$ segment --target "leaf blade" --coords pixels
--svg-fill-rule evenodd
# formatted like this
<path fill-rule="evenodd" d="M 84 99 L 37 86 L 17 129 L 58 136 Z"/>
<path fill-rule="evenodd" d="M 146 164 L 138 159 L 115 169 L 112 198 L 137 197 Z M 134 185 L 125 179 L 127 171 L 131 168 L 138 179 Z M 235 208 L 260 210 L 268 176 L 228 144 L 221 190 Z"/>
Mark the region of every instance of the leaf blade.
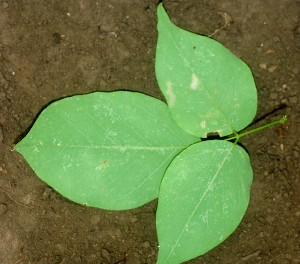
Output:
<path fill-rule="evenodd" d="M 242 218 L 246 210 L 249 200 L 252 177 L 252 170 L 248 155 L 242 148 L 226 141 L 220 141 L 214 140 L 194 144 L 186 149 L 176 156 L 168 168 L 162 181 L 159 196 L 157 214 L 157 226 L 158 238 L 160 246 L 158 258 L 158 263 L 180 263 L 203 254 L 218 245 L 235 230 Z"/>
<path fill-rule="evenodd" d="M 179 28 L 171 22 L 161 3 L 157 8 L 158 18 L 158 39 L 156 53 L 156 62 L 155 67 L 157 80 L 160 88 L 167 100 L 173 118 L 184 130 L 196 136 L 206 137 L 208 132 L 218 132 L 222 137 L 233 133 L 233 131 L 239 131 L 247 126 L 255 116 L 257 103 L 257 98 L 255 84 L 249 67 L 219 43 L 209 38 L 192 33 Z"/>
<path fill-rule="evenodd" d="M 22 154 L 39 177 L 67 198 L 76 202 L 105 209 L 119 210 L 137 207 L 157 197 L 160 182 L 166 168 L 173 157 L 183 148 L 198 140 L 180 129 L 170 118 L 167 106 L 161 101 L 142 94 L 130 92 L 118 92 L 106 93 L 96 92 L 96 93 L 66 98 L 52 104 L 43 111 L 26 137 L 18 143 L 15 149 Z"/>

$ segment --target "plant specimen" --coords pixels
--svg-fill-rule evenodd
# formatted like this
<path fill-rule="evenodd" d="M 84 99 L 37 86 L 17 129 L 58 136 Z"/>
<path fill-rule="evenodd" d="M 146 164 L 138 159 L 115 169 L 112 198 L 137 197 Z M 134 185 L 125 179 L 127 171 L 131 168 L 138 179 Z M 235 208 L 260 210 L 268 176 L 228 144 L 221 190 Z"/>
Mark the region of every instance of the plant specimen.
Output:
<path fill-rule="evenodd" d="M 157 220 L 157 228 L 159 244 L 159 251 L 157 263 L 180 263 L 205 253 L 224 241 L 238 226 L 248 206 L 253 173 L 248 154 L 238 143 L 240 137 L 272 125 L 283 123 L 286 118 L 245 133 L 237 133 L 250 124 L 256 114 L 257 100 L 256 87 L 249 67 L 221 44 L 207 37 L 194 34 L 179 28 L 171 22 L 161 3 L 158 7 L 158 38 L 155 67 L 158 84 L 168 104 L 140 93 L 126 91 L 108 92 L 98 92 L 65 98 L 53 103 L 42 112 L 26 137 L 16 145 L 15 149 L 20 152 L 39 177 L 68 199 L 84 205 L 111 210 L 124 210 L 138 207 L 158 197 Z M 217 140 L 207 140 L 208 133 L 217 133 L 221 138 Z"/>

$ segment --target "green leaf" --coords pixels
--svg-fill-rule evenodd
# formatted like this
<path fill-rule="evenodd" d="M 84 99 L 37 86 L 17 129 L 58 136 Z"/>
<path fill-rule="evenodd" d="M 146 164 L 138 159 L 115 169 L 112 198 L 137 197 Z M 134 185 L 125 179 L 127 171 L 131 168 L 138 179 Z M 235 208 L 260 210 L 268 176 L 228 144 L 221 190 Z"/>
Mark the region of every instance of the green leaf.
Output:
<path fill-rule="evenodd" d="M 255 115 L 257 103 L 257 97 L 255 84 L 249 67 L 227 49 L 219 43 L 207 37 L 202 36 L 183 30 L 176 26 L 171 22 L 161 3 L 157 8 L 158 16 L 158 40 L 156 52 L 156 75 L 159 86 L 165 96 L 173 118 L 182 128 L 193 135 L 205 138 L 209 132 L 218 132 L 220 136 L 225 136 L 231 134 L 244 128 L 251 122 Z"/>
<path fill-rule="evenodd" d="M 157 220 L 157 227 L 159 246 L 158 264 L 174 264 L 189 260 L 205 253 L 224 241 L 236 228 L 240 222 L 245 212 L 248 205 L 250 193 L 250 188 L 253 174 L 248 155 L 243 148 L 227 141 L 212 140 L 195 144 L 189 147 L 176 156 L 168 168 L 162 181 L 158 199 Z"/>
<path fill-rule="evenodd" d="M 185 132 L 174 123 L 165 104 L 158 100 L 142 94 L 122 91 L 122 92 L 105 93 L 99 92 L 67 98 L 53 103 L 43 111 L 26 137 L 16 146 L 16 150 L 22 154 L 39 177 L 67 198 L 79 203 L 106 209 L 126 209 L 138 207 L 157 197 L 160 183 L 164 173 L 171 160 L 183 149 L 189 145 L 199 140 Z"/>

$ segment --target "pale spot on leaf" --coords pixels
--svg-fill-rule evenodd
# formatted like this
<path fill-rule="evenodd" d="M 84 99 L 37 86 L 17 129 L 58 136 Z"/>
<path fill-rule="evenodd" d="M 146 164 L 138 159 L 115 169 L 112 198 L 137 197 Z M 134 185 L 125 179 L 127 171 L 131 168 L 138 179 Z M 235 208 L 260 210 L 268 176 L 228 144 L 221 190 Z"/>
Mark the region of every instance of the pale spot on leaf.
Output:
<path fill-rule="evenodd" d="M 196 74 L 193 73 L 192 76 L 192 80 L 190 85 L 190 89 L 193 90 L 197 90 L 197 89 L 199 85 L 200 81 Z"/>
<path fill-rule="evenodd" d="M 172 84 L 170 81 L 166 81 L 167 90 L 168 102 L 170 108 L 174 106 L 176 99 L 176 97 L 173 91 Z"/>

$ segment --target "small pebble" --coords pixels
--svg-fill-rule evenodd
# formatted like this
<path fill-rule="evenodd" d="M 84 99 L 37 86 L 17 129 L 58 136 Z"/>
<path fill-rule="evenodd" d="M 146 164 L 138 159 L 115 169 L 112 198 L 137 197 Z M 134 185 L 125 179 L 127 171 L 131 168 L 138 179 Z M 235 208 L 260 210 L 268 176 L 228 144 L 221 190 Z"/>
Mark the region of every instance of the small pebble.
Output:
<path fill-rule="evenodd" d="M 99 215 L 95 215 L 91 216 L 90 222 L 94 225 L 97 225 L 100 221 L 101 219 Z"/>
<path fill-rule="evenodd" d="M 114 229 L 109 229 L 108 228 L 107 233 L 112 239 L 113 237 L 113 239 L 122 237 L 122 232 L 121 230 L 117 228 L 112 228 Z"/>
<path fill-rule="evenodd" d="M 22 198 L 22 203 L 26 204 L 24 205 L 29 205 L 31 203 L 32 199 L 32 195 L 28 194 L 26 195 Z"/>
<path fill-rule="evenodd" d="M 275 50 L 273 49 L 269 49 L 264 53 L 266 54 L 270 54 L 275 52 Z"/>
<path fill-rule="evenodd" d="M 267 70 L 267 64 L 265 63 L 260 63 L 259 66 L 260 68 L 265 70 L 266 68 Z"/>
<path fill-rule="evenodd" d="M 275 65 L 270 67 L 269 66 L 268 70 L 271 74 L 272 73 L 279 67 Z"/>
<path fill-rule="evenodd" d="M 147 248 L 151 247 L 150 243 L 147 241 L 146 241 L 142 244 L 144 248 Z"/>

